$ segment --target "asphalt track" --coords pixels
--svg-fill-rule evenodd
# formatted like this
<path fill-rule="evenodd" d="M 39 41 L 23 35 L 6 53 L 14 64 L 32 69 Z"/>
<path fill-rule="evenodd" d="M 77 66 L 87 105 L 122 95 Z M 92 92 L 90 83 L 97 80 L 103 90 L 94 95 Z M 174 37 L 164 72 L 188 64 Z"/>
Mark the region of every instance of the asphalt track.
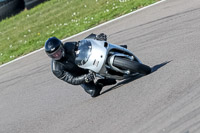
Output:
<path fill-rule="evenodd" d="M 136 13 L 76 37 L 69 40 L 77 41 L 91 33 L 99 33 L 103 32 L 108 34 L 108 41 L 117 44 L 127 44 L 129 49 L 135 53 L 140 58 L 142 62 L 152 67 L 153 71 L 150 75 L 141 77 L 142 76 L 135 77 L 126 81 L 118 82 L 118 85 L 114 86 L 105 87 L 99 97 L 93 98 L 86 94 L 80 86 L 73 86 L 56 79 L 50 71 L 50 61 L 43 51 L 38 52 L 27 57 L 0 68 L 0 133 L 99 133 L 200 133 L 200 127 L 200 60 L 200 5 L 199 0 L 168 0 L 155 6 Z"/>

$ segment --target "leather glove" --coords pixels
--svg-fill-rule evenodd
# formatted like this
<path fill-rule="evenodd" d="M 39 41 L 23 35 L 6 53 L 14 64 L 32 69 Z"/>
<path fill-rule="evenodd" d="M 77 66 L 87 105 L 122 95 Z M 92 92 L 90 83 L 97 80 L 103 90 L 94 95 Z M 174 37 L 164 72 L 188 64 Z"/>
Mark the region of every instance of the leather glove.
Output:
<path fill-rule="evenodd" d="M 98 40 L 103 41 L 107 41 L 107 35 L 106 35 L 103 33 L 102 33 L 96 36 L 97 41 Z"/>
<path fill-rule="evenodd" d="M 89 71 L 89 73 L 85 75 L 85 82 L 88 83 L 94 80 L 95 78 L 94 73 L 91 71 Z"/>

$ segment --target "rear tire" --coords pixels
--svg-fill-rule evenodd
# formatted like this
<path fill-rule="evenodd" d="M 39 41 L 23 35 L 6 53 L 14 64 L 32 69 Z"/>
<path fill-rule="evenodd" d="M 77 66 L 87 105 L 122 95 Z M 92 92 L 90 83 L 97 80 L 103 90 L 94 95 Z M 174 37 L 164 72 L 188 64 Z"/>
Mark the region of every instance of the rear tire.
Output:
<path fill-rule="evenodd" d="M 151 73 L 151 68 L 148 66 L 135 61 L 132 61 L 126 58 L 120 57 L 115 57 L 113 64 L 114 66 L 125 70 L 131 70 L 129 71 L 136 73 L 134 72 L 138 72 L 138 73 L 146 75 Z"/>

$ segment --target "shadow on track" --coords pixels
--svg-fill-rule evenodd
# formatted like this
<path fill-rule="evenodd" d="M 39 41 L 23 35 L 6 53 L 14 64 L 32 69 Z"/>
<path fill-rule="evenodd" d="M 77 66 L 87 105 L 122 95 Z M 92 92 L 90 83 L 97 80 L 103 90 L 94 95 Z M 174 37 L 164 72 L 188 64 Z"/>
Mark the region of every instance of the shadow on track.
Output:
<path fill-rule="evenodd" d="M 118 83 L 112 87 L 102 92 L 101 95 L 113 90 L 118 88 L 135 80 L 140 78 L 144 76 L 144 75 L 139 74 L 137 75 L 136 75 L 127 79 L 124 80 Z M 162 67 L 171 62 L 172 61 L 166 61 L 162 63 L 154 66 L 150 69 L 152 69 L 152 72 L 149 74 L 153 73 Z"/>
<path fill-rule="evenodd" d="M 152 72 L 151 73 L 155 72 L 156 71 L 167 64 L 171 62 L 172 61 L 167 61 L 165 62 L 164 62 L 160 64 L 156 65 L 153 67 L 152 68 Z"/>

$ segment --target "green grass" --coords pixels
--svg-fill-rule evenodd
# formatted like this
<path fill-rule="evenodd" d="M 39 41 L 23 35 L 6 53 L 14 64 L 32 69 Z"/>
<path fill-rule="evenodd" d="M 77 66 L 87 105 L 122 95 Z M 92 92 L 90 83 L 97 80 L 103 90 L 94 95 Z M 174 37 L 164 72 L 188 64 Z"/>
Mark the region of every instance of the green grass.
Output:
<path fill-rule="evenodd" d="M 4 20 L 0 22 L 0 65 L 9 61 L 38 49 L 44 46 L 45 41 L 51 36 L 55 36 L 61 39 L 65 38 L 85 30 L 95 26 L 99 24 L 137 9 L 155 2 L 159 0 L 50 0 L 30 10 L 25 10 L 19 14 L 10 18 Z"/>

